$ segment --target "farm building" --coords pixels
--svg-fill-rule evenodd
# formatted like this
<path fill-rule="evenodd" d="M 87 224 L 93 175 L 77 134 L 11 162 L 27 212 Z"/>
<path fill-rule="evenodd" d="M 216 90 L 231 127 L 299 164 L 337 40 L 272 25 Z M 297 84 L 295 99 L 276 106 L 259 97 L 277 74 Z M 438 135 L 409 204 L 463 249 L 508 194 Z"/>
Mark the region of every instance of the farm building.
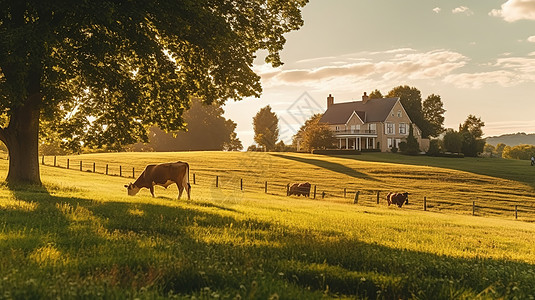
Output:
<path fill-rule="evenodd" d="M 427 150 L 429 143 L 429 139 L 423 139 L 421 135 L 421 131 L 411 120 L 405 110 L 399 98 L 389 98 L 371 99 L 364 93 L 361 101 L 334 103 L 334 98 L 331 94 L 327 98 L 327 109 L 320 120 L 320 123 L 328 124 L 337 140 L 336 147 L 340 149 L 370 150 L 377 149 L 383 152 L 391 151 L 392 148 L 397 148 L 402 141 L 406 140 L 409 134 L 409 127 L 412 123 L 413 129 L 413 133 L 419 144 L 421 150 Z"/>

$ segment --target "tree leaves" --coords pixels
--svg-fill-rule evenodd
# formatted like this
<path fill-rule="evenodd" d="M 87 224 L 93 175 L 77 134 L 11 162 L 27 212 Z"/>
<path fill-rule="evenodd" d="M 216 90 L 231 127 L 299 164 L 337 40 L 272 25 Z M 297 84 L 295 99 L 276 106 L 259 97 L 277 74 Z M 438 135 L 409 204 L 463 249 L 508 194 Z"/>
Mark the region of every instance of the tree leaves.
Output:
<path fill-rule="evenodd" d="M 78 148 L 82 145 L 118 147 L 140 139 L 147 140 L 147 129 L 155 123 L 165 130 L 184 130 L 183 114 L 189 107 L 191 97 L 197 97 L 208 103 L 222 104 L 229 99 L 239 100 L 245 97 L 259 96 L 261 92 L 260 77 L 253 72 L 252 65 L 257 50 L 268 50 L 266 61 L 276 67 L 282 64 L 279 54 L 285 42 L 284 34 L 303 25 L 300 10 L 308 1 L 252 0 L 204 0 L 164 1 L 144 0 L 116 1 L 102 0 L 73 2 L 64 0 L 15 2 L 0 0 L 0 108 L 8 113 L 29 98 L 28 81 L 33 76 L 39 78 L 43 118 L 47 123 L 46 130 L 54 130 L 70 148 Z"/>

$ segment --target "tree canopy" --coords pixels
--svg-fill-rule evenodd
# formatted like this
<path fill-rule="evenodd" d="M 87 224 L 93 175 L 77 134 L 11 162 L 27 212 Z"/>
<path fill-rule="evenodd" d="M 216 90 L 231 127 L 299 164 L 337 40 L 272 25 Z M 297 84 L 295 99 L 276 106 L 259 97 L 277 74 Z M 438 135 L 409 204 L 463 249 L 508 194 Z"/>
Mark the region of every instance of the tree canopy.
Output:
<path fill-rule="evenodd" d="M 431 94 L 423 101 L 422 108 L 423 116 L 427 123 L 427 133 L 429 136 L 436 137 L 440 134 L 445 130 L 443 126 L 444 124 L 444 113 L 447 111 L 443 108 L 443 104 L 439 95 Z"/>
<path fill-rule="evenodd" d="M 422 131 L 422 135 L 425 137 L 427 136 L 425 130 L 427 128 L 427 124 L 424 119 L 422 109 L 422 105 L 421 92 L 417 88 L 406 86 L 399 86 L 395 87 L 388 93 L 386 97 L 390 98 L 395 97 L 399 97 L 402 104 L 404 108 L 412 122 L 416 124 Z"/>
<path fill-rule="evenodd" d="M 115 148 L 141 140 L 147 141 L 147 129 L 154 124 L 167 131 L 184 129 L 183 113 L 190 107 L 190 97 L 198 97 L 206 103 L 222 103 L 228 100 L 261 95 L 260 77 L 251 69 L 257 50 L 266 49 L 267 55 L 265 61 L 276 67 L 282 64 L 279 53 L 285 42 L 284 33 L 298 29 L 303 23 L 300 10 L 308 0 L 278 1 L 257 0 L 241 1 L 196 0 L 192 1 L 162 1 L 148 0 L 116 1 L 102 0 L 73 2 L 64 0 L 29 1 L 0 1 L 0 108 L 5 122 L 0 130 L 0 140 L 5 143 L 10 153 L 8 181 L 40 183 L 37 144 L 40 122 L 46 122 L 49 130 L 56 133 L 66 147 L 74 149 L 84 146 L 106 146 Z"/>
<path fill-rule="evenodd" d="M 310 152 L 316 149 L 326 149 L 330 148 L 334 145 L 335 139 L 332 130 L 325 124 L 319 122 L 323 114 L 315 114 L 309 118 L 299 130 L 294 137 L 294 144 L 297 144 L 297 140 L 299 139 L 301 144 L 301 150 Z"/>
<path fill-rule="evenodd" d="M 485 139 L 482 139 L 483 133 L 482 128 L 485 124 L 481 119 L 473 115 L 469 115 L 463 124 L 459 126 L 459 131 L 463 138 L 462 151 L 466 157 L 467 156 L 475 157 L 484 151 Z"/>
<path fill-rule="evenodd" d="M 139 143 L 133 147 L 134 149 L 148 146 L 151 150 L 158 151 L 182 151 L 205 150 L 226 150 L 230 151 L 243 149 L 241 142 L 237 137 L 235 130 L 236 128 L 236 123 L 223 117 L 224 111 L 219 105 L 209 105 L 202 103 L 198 98 L 192 101 L 190 109 L 185 112 L 183 117 L 187 125 L 186 126 L 187 131 L 176 131 L 167 133 L 156 126 L 151 127 L 149 134 L 149 142 L 146 146 Z"/>
<path fill-rule="evenodd" d="M 279 120 L 276 114 L 272 112 L 271 108 L 268 104 L 267 106 L 260 109 L 253 119 L 254 141 L 266 151 L 270 151 L 274 150 L 279 136 Z"/>

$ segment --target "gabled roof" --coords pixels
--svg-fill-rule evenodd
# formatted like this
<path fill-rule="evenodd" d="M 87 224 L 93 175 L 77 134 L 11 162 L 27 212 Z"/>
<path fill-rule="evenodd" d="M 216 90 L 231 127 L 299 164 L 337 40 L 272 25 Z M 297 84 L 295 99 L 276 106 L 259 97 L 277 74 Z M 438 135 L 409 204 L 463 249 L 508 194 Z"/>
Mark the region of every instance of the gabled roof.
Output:
<path fill-rule="evenodd" d="M 366 123 L 373 122 L 384 122 L 399 98 L 394 98 L 369 99 L 365 104 L 363 101 L 357 101 L 332 104 L 323 115 L 320 121 L 321 123 L 336 124 L 346 124 L 346 123 L 354 112 Z"/>

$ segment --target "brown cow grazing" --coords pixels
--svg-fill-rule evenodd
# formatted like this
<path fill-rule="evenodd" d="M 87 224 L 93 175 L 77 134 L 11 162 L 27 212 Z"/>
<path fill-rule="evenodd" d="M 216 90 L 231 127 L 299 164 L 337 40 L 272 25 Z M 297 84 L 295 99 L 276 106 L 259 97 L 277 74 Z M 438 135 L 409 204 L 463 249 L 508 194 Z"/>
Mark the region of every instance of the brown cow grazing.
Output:
<path fill-rule="evenodd" d="M 311 186 L 310 183 L 306 182 L 307 183 L 295 183 L 290 186 L 287 194 L 289 195 L 287 196 L 294 195 L 300 196 L 302 195 L 306 197 L 309 197 L 310 195 L 310 190 Z"/>
<path fill-rule="evenodd" d="M 297 183 L 295 183 L 290 186 L 289 187 L 287 194 L 287 196 L 294 195 L 298 195 L 298 190 L 299 184 Z"/>
<path fill-rule="evenodd" d="M 166 188 L 172 184 L 176 184 L 179 192 L 178 198 L 179 200 L 185 188 L 190 201 L 190 194 L 191 186 L 189 182 L 189 166 L 187 162 L 177 162 L 147 165 L 142 174 L 138 177 L 136 181 L 125 186 L 128 192 L 128 195 L 133 196 L 137 194 L 141 188 L 148 188 L 154 198 L 154 186 L 159 185 Z"/>
<path fill-rule="evenodd" d="M 310 197 L 310 194 L 311 184 L 307 182 L 305 183 L 300 183 L 298 189 L 300 194 L 306 197 Z"/>
<path fill-rule="evenodd" d="M 408 204 L 408 197 L 409 193 L 407 192 L 401 193 L 397 193 L 389 192 L 387 196 L 387 201 L 389 206 L 392 204 L 396 205 L 401 208 L 403 204 Z"/>

